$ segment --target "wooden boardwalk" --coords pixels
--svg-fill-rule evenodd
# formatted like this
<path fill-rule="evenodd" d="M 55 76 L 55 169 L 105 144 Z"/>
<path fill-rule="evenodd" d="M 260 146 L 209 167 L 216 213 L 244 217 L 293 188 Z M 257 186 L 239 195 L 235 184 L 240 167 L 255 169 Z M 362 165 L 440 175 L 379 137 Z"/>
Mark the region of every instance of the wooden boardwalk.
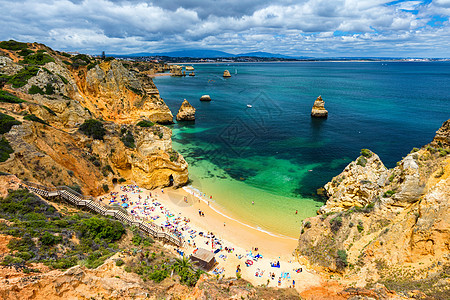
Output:
<path fill-rule="evenodd" d="M 108 208 L 95 201 L 92 197 L 86 197 L 66 186 L 60 186 L 55 188 L 51 188 L 41 185 L 24 181 L 24 183 L 29 190 L 47 199 L 58 197 L 65 200 L 78 207 L 84 207 L 104 216 L 110 216 L 116 219 L 122 223 L 130 226 L 134 225 L 146 234 L 156 238 L 175 245 L 181 247 L 183 246 L 183 239 L 165 231 L 160 227 L 152 223 L 148 223 L 138 220 L 134 217 L 120 210 Z"/>

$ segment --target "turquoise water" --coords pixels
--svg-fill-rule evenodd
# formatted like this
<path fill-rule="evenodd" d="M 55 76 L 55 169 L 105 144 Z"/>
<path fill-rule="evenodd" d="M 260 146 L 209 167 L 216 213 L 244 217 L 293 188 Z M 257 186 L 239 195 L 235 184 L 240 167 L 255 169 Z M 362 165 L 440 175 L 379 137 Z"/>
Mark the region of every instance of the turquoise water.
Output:
<path fill-rule="evenodd" d="M 162 97 L 175 115 L 185 97 L 197 110 L 195 123 L 183 123 L 172 125 L 174 148 L 182 153 L 190 165 L 190 176 L 193 186 L 213 197 L 212 201 L 232 216 L 248 221 L 252 225 L 261 229 L 296 237 L 299 233 L 300 222 L 303 218 L 314 215 L 321 203 L 317 201 L 316 190 L 342 171 L 347 164 L 358 156 L 361 148 L 369 148 L 380 156 L 387 167 L 392 167 L 414 147 L 419 147 L 429 142 L 440 125 L 450 117 L 450 62 L 296 62 L 292 63 L 217 64 L 194 65 L 196 77 L 161 77 L 153 79 Z M 326 120 L 311 119 L 310 113 L 313 102 L 321 94 L 330 115 Z M 200 102 L 199 97 L 204 94 L 209 94 L 213 100 L 209 102 Z M 224 80 L 222 76 L 226 68 L 233 76 Z"/>

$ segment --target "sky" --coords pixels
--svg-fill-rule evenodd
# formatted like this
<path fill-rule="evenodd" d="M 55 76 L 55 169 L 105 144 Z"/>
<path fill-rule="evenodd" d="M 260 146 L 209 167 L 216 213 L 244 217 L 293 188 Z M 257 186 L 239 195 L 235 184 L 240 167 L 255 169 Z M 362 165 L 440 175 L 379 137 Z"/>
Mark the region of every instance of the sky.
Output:
<path fill-rule="evenodd" d="M 450 0 L 398 1 L 368 0 L 161 0 L 155 1 L 139 0 L 0 0 L 0 40 L 12 39 L 25 42 L 39 42 L 61 51 L 77 51 L 81 53 L 98 54 L 102 53 L 127 54 L 143 52 L 156 53 L 189 49 L 201 49 L 220 50 L 235 54 L 258 51 L 277 53 L 291 56 L 332 57 L 450 57 Z"/>

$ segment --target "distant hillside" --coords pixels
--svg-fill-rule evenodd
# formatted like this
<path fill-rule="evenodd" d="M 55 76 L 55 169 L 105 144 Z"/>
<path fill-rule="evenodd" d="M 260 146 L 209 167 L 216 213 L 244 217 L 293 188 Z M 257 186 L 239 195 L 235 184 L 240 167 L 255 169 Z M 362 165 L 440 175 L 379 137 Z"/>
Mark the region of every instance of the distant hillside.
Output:
<path fill-rule="evenodd" d="M 169 52 L 155 53 L 150 53 L 146 52 L 130 54 L 126 55 L 112 55 L 118 57 L 131 57 L 154 56 L 181 57 L 200 58 L 217 58 L 222 57 L 226 58 L 235 57 L 254 57 L 275 58 L 279 58 L 290 59 L 293 57 L 286 56 L 284 55 L 265 52 L 253 52 L 237 54 L 233 54 L 222 51 L 214 50 L 196 49 L 194 50 L 182 50 Z"/>

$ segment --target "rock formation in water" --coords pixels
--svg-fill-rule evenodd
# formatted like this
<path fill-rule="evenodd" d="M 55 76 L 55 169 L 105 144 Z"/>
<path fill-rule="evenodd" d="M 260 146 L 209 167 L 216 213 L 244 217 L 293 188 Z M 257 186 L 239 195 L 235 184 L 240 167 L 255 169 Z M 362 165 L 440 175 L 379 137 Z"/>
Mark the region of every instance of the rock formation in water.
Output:
<path fill-rule="evenodd" d="M 200 101 L 211 101 L 211 97 L 208 95 L 203 95 L 200 97 Z"/>
<path fill-rule="evenodd" d="M 319 96 L 315 101 L 312 109 L 311 114 L 312 117 L 321 118 L 327 118 L 328 114 L 328 112 L 325 108 L 324 106 L 324 102 L 321 96 Z"/>
<path fill-rule="evenodd" d="M 179 121 L 194 121 L 195 119 L 195 109 L 185 98 L 176 116 L 176 120 Z"/>
<path fill-rule="evenodd" d="M 223 77 L 228 78 L 226 77 L 231 77 L 231 75 L 229 71 L 227 70 L 225 70 L 223 74 Z"/>
<path fill-rule="evenodd" d="M 415 148 L 392 169 L 386 169 L 376 155 L 365 149 L 357 160 L 349 164 L 344 171 L 325 186 L 329 200 L 319 211 L 321 215 L 306 219 L 303 224 L 298 247 L 296 252 L 300 260 L 327 271 L 345 276 L 345 282 L 356 282 L 356 286 L 364 286 L 368 283 L 381 283 L 392 289 L 406 293 L 418 288 L 423 292 L 438 299 L 449 295 L 450 280 L 448 276 L 450 264 L 450 148 L 445 143 L 450 137 L 448 126 L 450 121 L 446 121 L 438 131 L 432 143 L 420 149 Z M 440 144 L 440 148 L 432 146 Z"/>
<path fill-rule="evenodd" d="M 150 78 L 139 71 L 144 66 L 128 62 L 95 59 L 86 55 L 71 55 L 55 51 L 41 44 L 17 43 L 29 53 L 25 55 L 20 51 L 0 48 L 0 72 L 3 82 L 0 105 L 3 114 L 15 119 L 16 124 L 2 134 L 2 138 L 10 145 L 12 153 L 2 156 L 5 160 L 0 163 L 0 171 L 15 174 L 21 179 L 42 183 L 46 185 L 61 185 L 80 186 L 84 193 L 95 195 L 104 193 L 117 180 L 129 180 L 148 188 L 171 185 L 180 186 L 188 181 L 187 163 L 172 147 L 171 130 L 158 123 L 173 123 L 173 117 L 168 107 L 160 97 L 157 89 Z M 95 138 L 80 131 L 80 126 L 93 118 L 104 129 L 104 135 L 100 138 Z M 152 72 L 150 62 L 144 72 Z M 158 63 L 157 70 L 162 68 Z"/>

